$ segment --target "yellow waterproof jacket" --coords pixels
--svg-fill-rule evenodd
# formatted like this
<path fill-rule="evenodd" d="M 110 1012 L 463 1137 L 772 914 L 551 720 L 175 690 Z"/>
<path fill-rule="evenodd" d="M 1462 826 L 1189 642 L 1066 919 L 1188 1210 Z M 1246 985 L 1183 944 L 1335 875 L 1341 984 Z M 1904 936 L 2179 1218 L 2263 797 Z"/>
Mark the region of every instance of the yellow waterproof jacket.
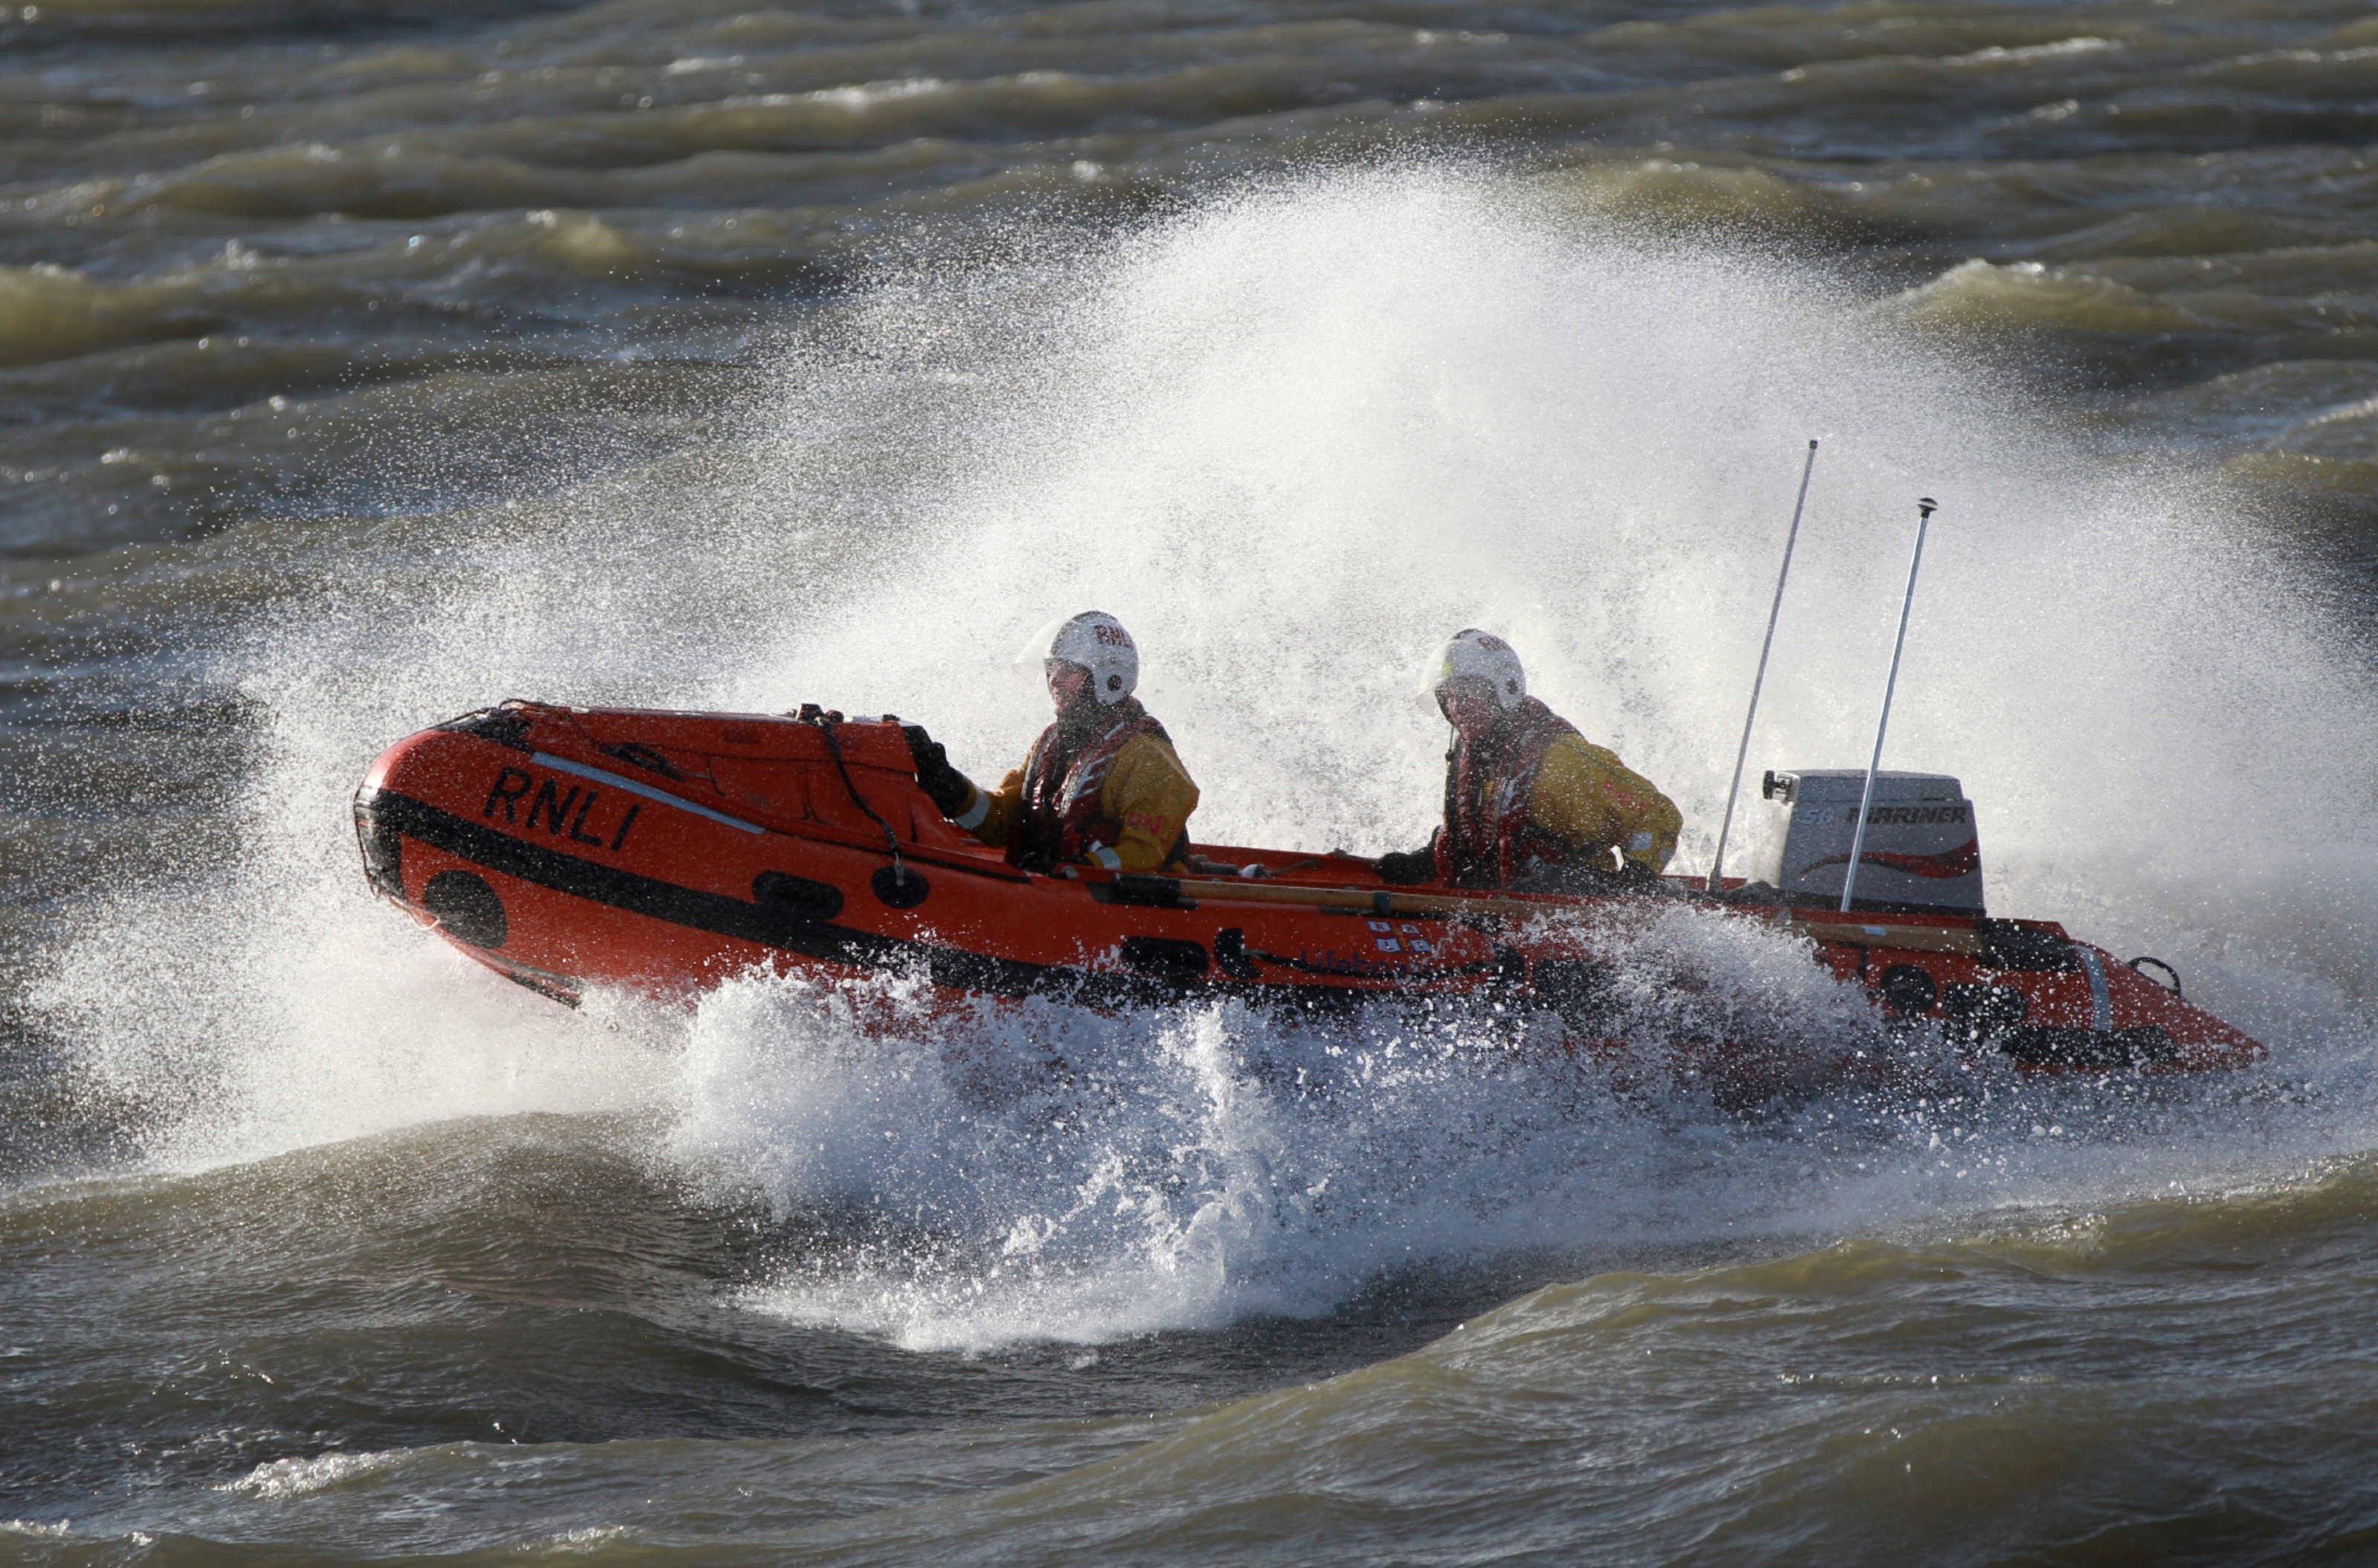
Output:
<path fill-rule="evenodd" d="M 1123 742 L 1110 764 L 1099 792 L 1099 815 L 1121 829 L 1118 840 L 1108 852 L 1088 856 L 1091 862 L 1106 866 L 1108 853 L 1114 857 L 1113 868 L 1135 872 L 1151 872 L 1165 868 L 1176 847 L 1185 844 L 1185 825 L 1201 796 L 1170 742 L 1155 735 L 1137 734 Z M 1013 770 L 993 792 L 976 788 L 966 808 L 952 820 L 988 844 L 1005 846 L 1015 835 L 1022 811 L 1025 769 Z"/>
<path fill-rule="evenodd" d="M 1676 807 L 1649 781 L 1627 768 L 1615 752 L 1573 735 L 1564 735 L 1546 749 L 1528 800 L 1528 826 L 1562 841 L 1608 868 L 1610 850 L 1656 874 L 1663 869 L 1676 848 L 1682 817 Z"/>

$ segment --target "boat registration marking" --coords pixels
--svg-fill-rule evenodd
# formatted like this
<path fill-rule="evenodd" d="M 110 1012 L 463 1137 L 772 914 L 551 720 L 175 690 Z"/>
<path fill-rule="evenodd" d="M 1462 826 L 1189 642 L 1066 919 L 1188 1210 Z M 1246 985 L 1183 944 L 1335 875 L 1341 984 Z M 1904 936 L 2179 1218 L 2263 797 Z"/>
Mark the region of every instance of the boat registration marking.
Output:
<path fill-rule="evenodd" d="M 738 830 L 755 834 L 764 833 L 764 827 L 692 803 L 661 790 L 609 772 L 565 760 L 540 751 L 534 753 L 533 760 L 540 766 L 597 782 L 662 803 Z"/>

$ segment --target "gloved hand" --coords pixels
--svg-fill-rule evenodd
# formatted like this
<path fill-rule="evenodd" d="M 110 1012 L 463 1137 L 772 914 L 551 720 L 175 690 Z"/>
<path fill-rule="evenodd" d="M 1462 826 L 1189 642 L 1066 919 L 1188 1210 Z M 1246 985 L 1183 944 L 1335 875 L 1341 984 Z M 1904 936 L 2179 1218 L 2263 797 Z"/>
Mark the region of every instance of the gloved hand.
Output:
<path fill-rule="evenodd" d="M 964 809 L 975 788 L 970 782 L 949 763 L 943 745 L 932 740 L 922 725 L 902 725 L 902 731 L 915 762 L 919 784 L 945 816 L 953 816 Z"/>
<path fill-rule="evenodd" d="M 1430 881 L 1436 874 L 1433 840 L 1431 844 L 1411 852 L 1391 852 L 1376 858 L 1374 868 L 1382 880 L 1391 885 L 1409 886 Z"/>

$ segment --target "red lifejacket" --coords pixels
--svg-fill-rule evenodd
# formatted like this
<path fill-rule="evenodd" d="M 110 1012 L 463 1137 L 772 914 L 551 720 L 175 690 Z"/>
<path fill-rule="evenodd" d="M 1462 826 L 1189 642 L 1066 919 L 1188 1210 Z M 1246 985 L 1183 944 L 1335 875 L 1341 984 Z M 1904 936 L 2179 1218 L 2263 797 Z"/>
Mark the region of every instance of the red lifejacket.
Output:
<path fill-rule="evenodd" d="M 1532 697 L 1506 712 L 1476 747 L 1457 735 L 1453 750 L 1448 751 L 1444 828 L 1434 842 L 1438 880 L 1463 887 L 1501 887 L 1530 872 L 1560 862 L 1570 848 L 1562 840 L 1528 825 L 1528 804 L 1543 759 L 1555 740 L 1580 733 Z"/>
<path fill-rule="evenodd" d="M 1111 766 L 1125 743 L 1137 735 L 1148 735 L 1171 744 L 1166 729 L 1134 698 L 1126 697 L 1099 712 L 1087 738 L 1066 735 L 1063 724 L 1051 724 L 1035 742 L 1025 767 L 1019 818 L 1007 849 L 1007 860 L 1016 865 L 1038 856 L 1062 864 L 1085 859 L 1093 848 L 1119 844 L 1124 828 L 1103 814 L 1101 792 Z M 1186 845 L 1186 831 L 1168 858 L 1177 858 Z"/>

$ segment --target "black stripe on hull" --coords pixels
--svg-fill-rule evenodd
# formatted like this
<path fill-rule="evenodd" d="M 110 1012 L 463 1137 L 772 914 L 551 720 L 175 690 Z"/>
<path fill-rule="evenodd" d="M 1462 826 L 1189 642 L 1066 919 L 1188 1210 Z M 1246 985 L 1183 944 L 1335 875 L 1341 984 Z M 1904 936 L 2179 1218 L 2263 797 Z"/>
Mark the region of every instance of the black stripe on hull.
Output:
<path fill-rule="evenodd" d="M 419 800 L 385 790 L 358 794 L 354 809 L 365 843 L 387 844 L 394 834 L 409 837 L 494 872 L 597 904 L 822 962 L 860 970 L 922 973 L 933 985 L 1006 998 L 1049 997 L 1093 1006 L 1161 1005 L 1214 989 L 1210 981 L 1172 976 L 1097 974 L 1071 968 L 1033 964 L 853 928 L 596 864 L 481 826 Z"/>

